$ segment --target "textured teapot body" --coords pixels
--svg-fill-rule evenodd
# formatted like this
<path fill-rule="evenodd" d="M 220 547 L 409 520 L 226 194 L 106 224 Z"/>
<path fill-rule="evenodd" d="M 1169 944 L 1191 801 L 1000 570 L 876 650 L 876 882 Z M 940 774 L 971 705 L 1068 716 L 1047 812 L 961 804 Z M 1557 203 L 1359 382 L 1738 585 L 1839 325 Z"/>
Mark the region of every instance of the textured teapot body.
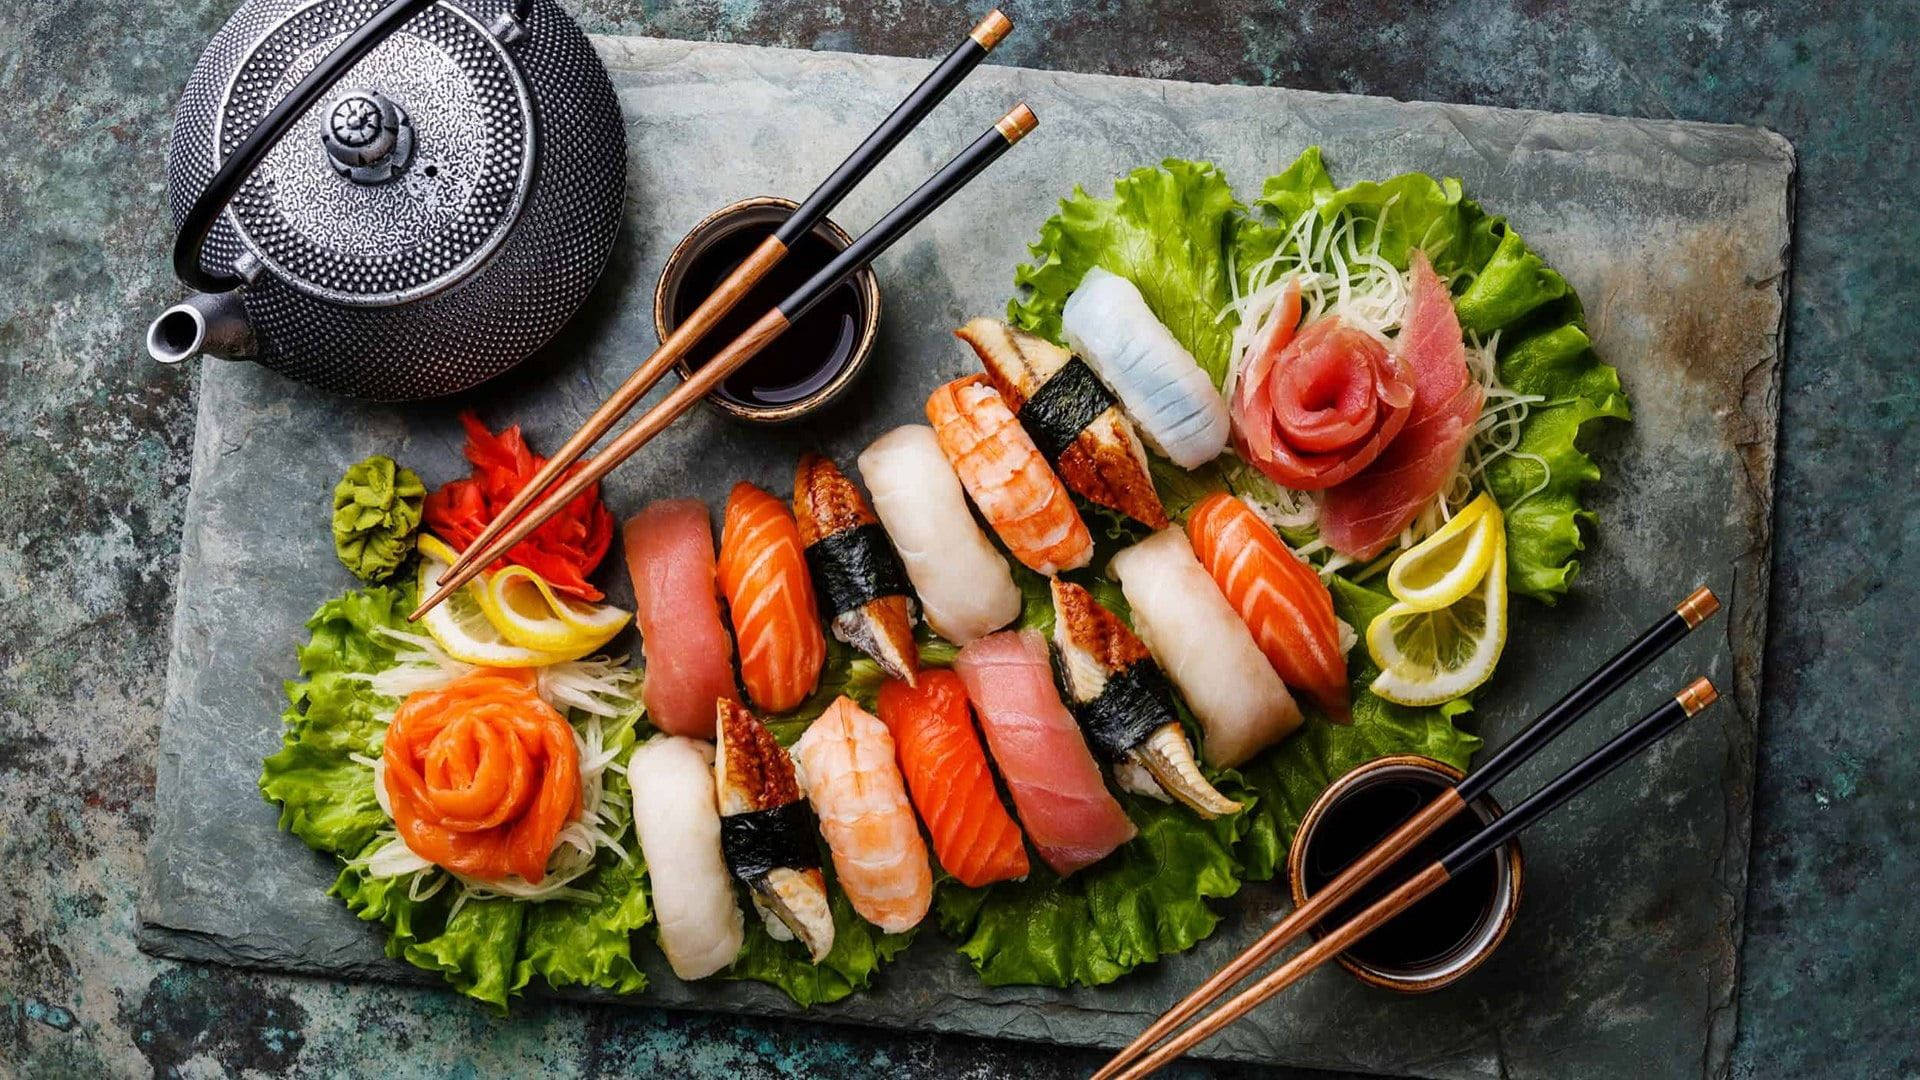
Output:
<path fill-rule="evenodd" d="M 441 0 L 410 18 L 315 100 L 262 159 L 206 235 L 199 265 L 210 273 L 235 275 L 246 283 L 232 293 L 195 296 L 157 321 L 148 341 L 156 354 L 201 351 L 247 358 L 332 392 L 372 399 L 415 399 L 460 391 L 511 368 L 554 334 L 588 295 L 608 257 L 622 216 L 625 172 L 624 132 L 612 86 L 584 34 L 552 0 L 533 0 L 516 11 L 509 0 Z M 366 0 L 249 0 L 210 43 L 183 92 L 168 153 L 169 197 L 177 227 L 241 139 L 379 6 Z"/>

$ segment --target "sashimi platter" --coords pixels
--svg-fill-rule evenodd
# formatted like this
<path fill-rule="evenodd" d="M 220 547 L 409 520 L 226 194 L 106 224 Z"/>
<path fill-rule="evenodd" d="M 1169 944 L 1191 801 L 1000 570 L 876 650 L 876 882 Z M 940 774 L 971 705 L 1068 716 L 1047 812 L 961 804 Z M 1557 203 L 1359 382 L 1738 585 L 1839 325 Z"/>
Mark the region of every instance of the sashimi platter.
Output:
<path fill-rule="evenodd" d="M 1096 988 L 1192 947 L 1215 929 L 1222 899 L 1280 872 L 1288 839 L 1328 779 L 1379 756 L 1413 752 L 1464 769 L 1480 740 L 1459 725 L 1517 624 L 1578 586 L 1584 487 L 1599 471 L 1579 442 L 1590 426 L 1629 415 L 1617 373 L 1590 347 L 1576 294 L 1509 223 L 1437 176 L 1340 177 L 1310 148 L 1243 205 L 1218 167 L 1169 159 L 1109 181 L 1110 197 L 1071 192 L 1007 276 L 1009 302 L 953 326 L 953 349 L 973 367 L 843 461 L 809 451 L 790 461 L 791 488 L 739 482 L 711 505 L 693 494 L 612 507 L 591 487 L 416 624 L 407 615 L 545 461 L 510 422 L 463 416 L 470 475 L 426 477 L 386 454 L 352 465 L 335 489 L 332 533 L 344 567 L 367 583 L 316 601 L 302 641 L 289 629 L 284 746 L 264 761 L 259 787 L 293 837 L 339 859 L 338 900 L 387 935 L 388 952 L 497 1007 L 536 984 L 641 992 L 640 952 L 659 949 L 677 979 L 760 980 L 811 1006 L 863 992 L 916 935 L 944 938 L 985 984 Z M 597 581 L 628 574 L 634 609 L 611 606 Z"/>

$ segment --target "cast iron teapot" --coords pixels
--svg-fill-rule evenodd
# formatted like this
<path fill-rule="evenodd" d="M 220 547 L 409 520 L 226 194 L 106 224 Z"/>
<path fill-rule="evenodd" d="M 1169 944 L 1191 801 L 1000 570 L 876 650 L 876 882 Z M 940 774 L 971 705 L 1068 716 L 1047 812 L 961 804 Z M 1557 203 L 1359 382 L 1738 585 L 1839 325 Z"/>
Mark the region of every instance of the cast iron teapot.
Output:
<path fill-rule="evenodd" d="M 432 397 L 465 389 L 511 368 L 554 334 L 586 297 L 608 258 L 624 208 L 625 130 L 606 70 L 578 26 L 553 0 L 246 0 L 202 54 L 179 103 L 168 153 L 169 196 L 176 230 L 173 269 L 196 293 L 163 313 L 149 328 L 148 347 L 155 359 L 173 363 L 200 353 L 248 359 L 335 393 L 380 400 Z"/>

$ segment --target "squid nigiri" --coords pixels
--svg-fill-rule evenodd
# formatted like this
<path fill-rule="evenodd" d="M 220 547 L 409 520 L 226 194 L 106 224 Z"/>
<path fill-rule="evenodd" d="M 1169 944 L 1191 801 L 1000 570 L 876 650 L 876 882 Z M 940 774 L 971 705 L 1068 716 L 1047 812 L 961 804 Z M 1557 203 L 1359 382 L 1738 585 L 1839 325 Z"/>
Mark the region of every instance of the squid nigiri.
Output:
<path fill-rule="evenodd" d="M 777 940 L 799 940 L 816 964 L 831 950 L 835 932 L 816 842 L 814 820 L 800 791 L 791 760 L 760 721 L 738 702 L 722 701 L 718 706 L 718 743 L 714 765 L 723 851 L 731 873 L 745 883 L 770 935 Z"/>
<path fill-rule="evenodd" d="M 1115 554 L 1110 571 L 1119 578 L 1141 638 L 1184 696 L 1204 732 L 1203 753 L 1208 762 L 1221 768 L 1238 765 L 1289 735 L 1302 721 L 1300 710 L 1243 623 L 1193 553 L 1184 532 L 1169 528 Z"/>
<path fill-rule="evenodd" d="M 997 881 L 1025 878 L 1030 869 L 1020 830 L 1002 805 L 969 711 L 964 683 L 951 670 L 937 669 L 924 672 L 916 687 L 891 679 L 884 682 L 878 694 L 878 716 L 892 735 L 900 768 L 907 782 L 912 801 L 926 825 L 940 865 L 963 884 L 973 888 Z"/>
<path fill-rule="evenodd" d="M 636 600 L 636 623 L 640 631 L 646 675 L 642 698 L 651 724 L 671 734 L 710 738 L 714 735 L 715 701 L 738 700 L 731 660 L 733 646 L 721 619 L 716 588 L 713 537 L 706 505 L 695 498 L 655 501 L 624 525 L 623 542 Z"/>
<path fill-rule="evenodd" d="M 888 675 L 913 683 L 918 673 L 918 653 L 912 630 L 916 607 L 909 578 L 899 556 L 870 507 L 852 482 L 828 458 L 811 453 L 801 456 L 796 473 L 794 500 L 800 538 L 823 612 L 828 616 L 835 637 L 872 657 Z"/>
<path fill-rule="evenodd" d="M 954 333 L 974 349 L 988 377 L 1068 488 L 1090 501 L 1125 514 L 1154 529 L 1165 528 L 1169 521 L 1150 475 L 1149 464 L 1139 436 L 1114 397 L 1083 360 L 1044 339 L 991 319 L 975 318 Z"/>
<path fill-rule="evenodd" d="M 928 625 L 944 638 L 962 645 L 1012 622 L 1021 612 L 1021 596 L 1007 564 L 975 522 L 958 479 L 942 453 L 934 430 L 923 425 L 904 425 L 878 438 L 859 455 L 858 464 L 879 518 L 904 563 Z"/>
<path fill-rule="evenodd" d="M 727 967 L 737 957 L 744 940 L 744 924 L 722 852 L 722 826 L 716 807 L 711 745 L 681 736 L 659 736 L 635 747 L 626 769 L 631 783 L 635 834 L 649 869 L 649 882 L 660 944 L 674 973 L 682 979 L 700 979 Z"/>
<path fill-rule="evenodd" d="M 1221 794 L 1202 775 L 1180 721 L 1167 679 L 1137 636 L 1083 587 L 1056 578 L 1050 583 L 1055 614 L 1055 645 L 1062 664 L 1062 684 L 1095 752 L 1112 764 L 1121 787 L 1162 800 L 1169 794 L 1208 819 L 1236 812 L 1242 805 Z"/>
<path fill-rule="evenodd" d="M 1335 724 L 1351 723 L 1350 695 L 1345 656 L 1340 647 L 1339 625 L 1328 589 L 1315 571 L 1297 557 L 1259 515 L 1240 500 L 1223 492 L 1204 498 L 1191 512 L 1186 526 L 1196 556 L 1245 623 L 1270 664 L 1287 685 L 1308 695 Z"/>
<path fill-rule="evenodd" d="M 1046 863 L 1063 878 L 1100 860 L 1137 834 L 1134 826 L 1107 788 L 1075 720 L 1063 705 L 1055 687 L 1046 642 L 1037 630 L 1001 631 L 963 647 L 953 665 L 977 708 L 982 728 L 1025 831 Z"/>
<path fill-rule="evenodd" d="M 1062 310 L 1063 336 L 1074 352 L 1085 358 L 1120 398 L 1150 444 L 1178 465 L 1191 470 L 1219 455 L 1226 445 L 1230 428 L 1228 405 L 1192 356 L 1157 318 L 1134 283 L 1098 267 L 1088 270 Z"/>
<path fill-rule="evenodd" d="M 793 746 L 793 757 L 832 854 L 837 880 L 857 913 L 884 931 L 898 934 L 918 924 L 927 912 L 932 896 L 932 877 L 925 847 L 894 758 L 895 747 L 885 725 L 844 696 L 836 699 Z"/>
<path fill-rule="evenodd" d="M 1067 491 L 996 390 L 981 376 L 969 376 L 936 388 L 925 406 L 943 451 L 978 508 L 1015 558 L 1036 572 L 1049 575 L 1087 565 L 1092 555 L 1092 540 Z"/>
<path fill-rule="evenodd" d="M 725 511 L 717 575 L 739 646 L 741 678 L 752 701 L 767 712 L 784 712 L 796 707 L 814 691 L 827 652 L 797 527 L 792 515 L 782 502 L 751 484 L 743 482 L 732 488 Z"/>

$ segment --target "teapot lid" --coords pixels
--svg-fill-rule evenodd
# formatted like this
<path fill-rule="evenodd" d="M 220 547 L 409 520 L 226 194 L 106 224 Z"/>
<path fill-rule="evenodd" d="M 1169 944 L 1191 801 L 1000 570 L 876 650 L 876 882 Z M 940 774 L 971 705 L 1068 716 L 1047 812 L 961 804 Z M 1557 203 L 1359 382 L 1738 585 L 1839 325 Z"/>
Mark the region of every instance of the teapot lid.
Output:
<path fill-rule="evenodd" d="M 437 4 L 419 13 L 359 62 L 269 153 L 230 204 L 226 215 L 254 260 L 293 287 L 326 300 L 353 305 L 389 305 L 428 296 L 458 281 L 489 255 L 512 228 L 532 180 L 535 146 L 530 94 L 507 47 L 517 26 L 497 34 L 457 4 Z M 257 40 L 234 72 L 216 114 L 213 143 L 220 158 L 233 151 L 267 111 L 380 6 L 379 0 L 321 0 L 292 11 Z"/>

